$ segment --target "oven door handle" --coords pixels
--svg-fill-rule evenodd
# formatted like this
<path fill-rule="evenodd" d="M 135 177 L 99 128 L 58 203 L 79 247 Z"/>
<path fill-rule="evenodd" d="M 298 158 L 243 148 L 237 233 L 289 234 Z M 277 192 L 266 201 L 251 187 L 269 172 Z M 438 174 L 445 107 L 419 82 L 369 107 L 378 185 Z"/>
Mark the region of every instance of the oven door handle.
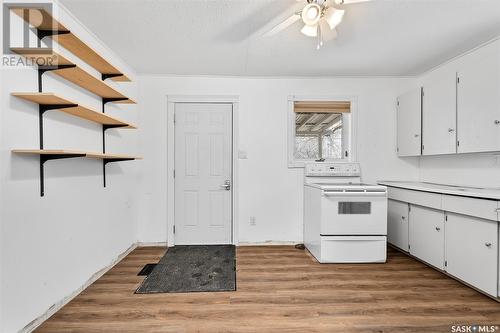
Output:
<path fill-rule="evenodd" d="M 386 191 L 376 192 L 372 191 L 366 192 L 344 192 L 328 191 L 324 191 L 322 196 L 329 197 L 384 197 L 388 196 Z"/>

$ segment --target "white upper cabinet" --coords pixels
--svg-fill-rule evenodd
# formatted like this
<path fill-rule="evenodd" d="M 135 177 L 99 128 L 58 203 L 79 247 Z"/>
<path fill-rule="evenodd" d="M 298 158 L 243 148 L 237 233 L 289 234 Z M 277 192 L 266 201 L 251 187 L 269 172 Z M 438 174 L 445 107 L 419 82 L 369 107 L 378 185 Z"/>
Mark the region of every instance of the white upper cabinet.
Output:
<path fill-rule="evenodd" d="M 458 153 L 500 151 L 500 41 L 496 41 L 481 48 L 463 57 L 458 64 L 457 103 L 458 147 Z"/>
<path fill-rule="evenodd" d="M 397 126 L 397 133 L 398 155 L 401 156 L 420 156 L 421 154 L 421 88 L 417 88 L 398 97 Z"/>
<path fill-rule="evenodd" d="M 427 155 L 450 154 L 456 153 L 456 72 L 445 68 L 437 71 L 431 75 L 425 80 L 423 88 L 422 134 L 422 154 Z"/>

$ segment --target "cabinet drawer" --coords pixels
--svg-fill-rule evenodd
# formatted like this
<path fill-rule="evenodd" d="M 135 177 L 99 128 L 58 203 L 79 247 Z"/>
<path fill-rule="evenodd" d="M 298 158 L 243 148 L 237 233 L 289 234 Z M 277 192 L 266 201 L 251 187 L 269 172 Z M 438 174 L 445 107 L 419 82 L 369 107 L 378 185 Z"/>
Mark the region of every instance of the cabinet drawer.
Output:
<path fill-rule="evenodd" d="M 403 189 L 400 188 L 388 187 L 388 197 L 391 199 L 409 203 L 414 204 L 421 206 L 428 207 L 436 209 L 441 209 L 441 194 L 419 191 Z"/>
<path fill-rule="evenodd" d="M 442 209 L 448 212 L 452 212 L 481 218 L 496 221 L 498 220 L 498 215 L 497 211 L 498 207 L 498 201 L 455 196 L 447 195 L 442 195 Z"/>

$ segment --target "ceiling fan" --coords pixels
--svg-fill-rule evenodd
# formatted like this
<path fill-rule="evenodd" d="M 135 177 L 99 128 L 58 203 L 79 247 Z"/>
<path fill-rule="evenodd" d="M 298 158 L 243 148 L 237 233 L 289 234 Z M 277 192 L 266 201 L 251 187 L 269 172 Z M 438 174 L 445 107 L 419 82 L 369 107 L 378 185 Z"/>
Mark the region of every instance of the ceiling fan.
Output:
<path fill-rule="evenodd" d="M 264 34 L 265 37 L 272 36 L 282 31 L 301 19 L 304 25 L 300 32 L 309 37 L 318 37 L 317 50 L 323 46 L 324 41 L 332 40 L 337 37 L 336 27 L 340 24 L 343 18 L 345 11 L 342 7 L 349 4 L 371 1 L 373 0 L 306 0 L 306 4 L 301 10 L 297 11 L 291 16 Z M 297 2 L 301 2 L 305 0 L 297 0 Z"/>

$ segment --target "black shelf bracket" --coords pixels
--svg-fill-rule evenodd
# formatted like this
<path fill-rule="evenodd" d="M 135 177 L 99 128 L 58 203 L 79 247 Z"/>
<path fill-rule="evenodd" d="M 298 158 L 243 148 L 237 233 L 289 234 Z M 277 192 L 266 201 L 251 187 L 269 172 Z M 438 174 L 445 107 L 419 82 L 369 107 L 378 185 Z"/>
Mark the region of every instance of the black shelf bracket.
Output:
<path fill-rule="evenodd" d="M 51 105 L 39 105 L 39 137 L 40 149 L 43 149 L 44 136 L 43 121 L 43 116 L 46 111 L 60 109 L 69 108 L 79 106 L 76 104 L 53 104 Z"/>
<path fill-rule="evenodd" d="M 74 64 L 69 64 L 67 65 L 40 66 L 38 69 L 38 92 L 43 92 L 42 77 L 45 72 L 63 69 L 74 68 L 77 66 Z"/>
<path fill-rule="evenodd" d="M 43 154 L 41 155 L 40 156 L 40 196 L 43 197 L 44 195 L 44 163 L 50 160 L 63 159 L 75 158 L 80 157 L 84 157 L 87 155 L 85 154 Z"/>
<path fill-rule="evenodd" d="M 102 81 L 107 80 L 105 79 L 111 78 L 123 76 L 123 74 L 119 73 L 102 73 L 101 76 Z"/>
<path fill-rule="evenodd" d="M 109 129 L 118 128 L 126 127 L 129 125 L 123 124 L 119 124 L 121 125 L 115 124 L 117 125 L 103 125 L 103 130 L 105 131 Z"/>
<path fill-rule="evenodd" d="M 70 34 L 71 32 L 67 30 L 66 31 L 56 30 L 46 30 L 36 29 L 37 33 L 37 37 L 39 41 L 43 40 L 43 38 L 50 36 L 59 35 Z"/>
<path fill-rule="evenodd" d="M 41 154 L 40 157 L 40 196 L 44 197 L 44 165 L 46 161 L 50 160 L 59 159 L 63 159 L 77 157 L 84 157 L 86 154 Z M 43 122 L 43 114 L 47 111 L 51 110 L 69 108 L 79 106 L 76 104 L 53 104 L 51 105 L 39 105 L 39 137 L 40 149 L 44 150 L 43 149 L 44 145 Z"/>
<path fill-rule="evenodd" d="M 102 100 L 103 107 L 104 109 L 104 105 L 111 102 L 117 102 L 129 100 L 128 99 L 127 97 L 123 97 L 109 98 L 103 97 Z M 103 112 L 104 114 L 104 110 L 103 108 Z"/>
<path fill-rule="evenodd" d="M 103 184 L 105 188 L 106 186 L 106 166 L 108 163 L 112 163 L 117 162 L 134 160 L 136 158 L 107 158 L 103 160 Z"/>
<path fill-rule="evenodd" d="M 105 138 L 105 134 L 106 130 L 110 129 L 117 128 L 127 127 L 129 125 L 104 125 L 102 127 L 104 128 L 102 129 L 103 135 L 102 134 L 103 141 L 103 151 L 101 152 L 105 153 L 106 151 L 105 149 L 106 145 Z M 103 160 L 103 184 L 105 188 L 106 186 L 106 164 L 112 162 L 117 162 L 119 161 L 109 160 Z"/>
<path fill-rule="evenodd" d="M 135 158 L 107 158 L 103 160 L 105 164 L 111 163 L 125 161 L 135 160 Z"/>
<path fill-rule="evenodd" d="M 105 135 L 106 130 L 114 128 L 125 127 L 129 125 L 103 125 L 102 132 L 102 153 L 105 154 L 106 152 L 106 133 Z M 103 162 L 103 186 L 106 187 L 106 166 L 108 163 L 128 160 L 132 160 L 130 159 L 104 159 Z M 105 106 L 107 103 L 123 101 L 127 100 L 129 99 L 125 97 L 121 98 L 109 98 L 103 97 L 102 100 L 102 112 L 104 115 L 105 111 Z"/>

